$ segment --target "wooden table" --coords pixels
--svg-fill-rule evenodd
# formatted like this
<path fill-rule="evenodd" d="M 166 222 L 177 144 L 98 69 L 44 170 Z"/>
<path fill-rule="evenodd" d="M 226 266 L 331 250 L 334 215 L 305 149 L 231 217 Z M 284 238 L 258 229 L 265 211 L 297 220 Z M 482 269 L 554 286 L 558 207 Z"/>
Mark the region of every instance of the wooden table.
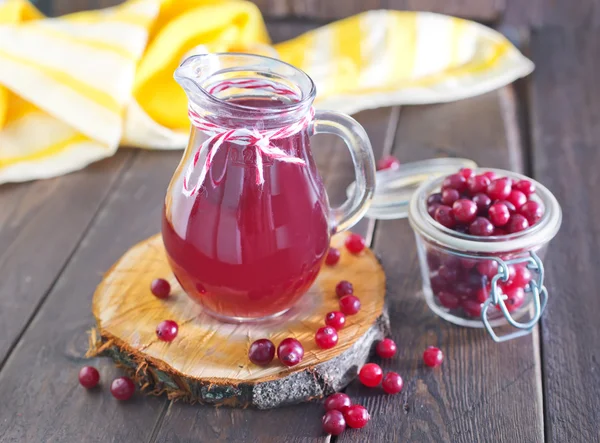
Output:
<path fill-rule="evenodd" d="M 487 0 L 438 2 L 431 0 L 417 6 L 476 18 L 497 25 L 519 41 L 538 67 L 532 77 L 496 92 L 451 104 L 379 109 L 356 115 L 371 137 L 376 157 L 392 152 L 404 162 L 442 156 L 470 157 L 481 165 L 522 171 L 545 183 L 558 198 L 564 211 L 564 223 L 545 260 L 550 301 L 542 322 L 531 336 L 496 345 L 483 331 L 456 327 L 432 315 L 419 292 L 421 284 L 413 235 L 406 220 L 373 222 L 364 220 L 354 229 L 365 235 L 382 260 L 388 275 L 393 337 L 399 345 L 399 356 L 382 366 L 399 371 L 406 382 L 403 392 L 391 397 L 353 383 L 345 391 L 370 409 L 373 419 L 365 430 L 344 432 L 337 442 L 598 442 L 600 416 L 600 273 L 596 268 L 600 260 L 600 106 L 600 31 L 597 27 L 600 10 L 592 2 Z M 114 157 L 58 179 L 0 186 L 0 441 L 5 442 L 301 442 L 332 441 L 320 433 L 322 406 L 319 402 L 266 411 L 190 406 L 158 397 L 137 396 L 124 404 L 113 400 L 106 386 L 120 372 L 105 358 L 91 362 L 100 369 L 105 389 L 85 393 L 77 382 L 77 370 L 86 363 L 87 331 L 93 323 L 90 312 L 90 299 L 103 274 L 128 247 L 158 231 L 165 188 L 182 152 L 153 152 L 123 148 Z M 337 139 L 315 138 L 314 151 L 333 202 L 340 202 L 352 175 L 350 159 Z M 328 2 L 261 1 L 276 15 L 299 14 L 323 21 L 345 11 L 314 6 Z M 275 40 L 284 40 L 314 26 L 314 21 L 279 19 L 269 26 Z M 54 14 L 108 4 L 104 1 L 38 1 L 46 11 Z M 420 355 L 428 344 L 442 347 L 447 359 L 439 370 L 424 369 Z M 416 1 L 364 1 L 365 6 L 415 7 Z"/>

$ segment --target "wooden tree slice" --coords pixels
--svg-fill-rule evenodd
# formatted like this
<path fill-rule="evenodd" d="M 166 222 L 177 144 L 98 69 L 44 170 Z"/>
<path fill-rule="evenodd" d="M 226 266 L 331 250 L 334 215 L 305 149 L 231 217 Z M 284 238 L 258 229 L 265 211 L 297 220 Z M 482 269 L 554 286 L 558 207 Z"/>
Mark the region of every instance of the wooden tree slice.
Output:
<path fill-rule="evenodd" d="M 98 327 L 91 335 L 90 355 L 109 355 L 119 364 L 135 371 L 134 376 L 144 389 L 156 394 L 166 392 L 170 398 L 180 398 L 187 401 L 244 407 L 251 406 L 264 409 L 320 397 L 343 388 L 356 376 L 358 368 L 366 362 L 374 342 L 383 338 L 389 329 L 389 319 L 384 311 L 385 277 L 382 267 L 371 250 L 367 249 L 358 256 L 350 254 L 343 246 L 345 233 L 333 237 L 332 245 L 340 248 L 342 255 L 339 263 L 332 267 L 324 265 L 316 281 L 309 291 L 293 309 L 277 319 L 259 323 L 230 324 L 217 321 L 203 312 L 201 306 L 189 299 L 178 284 L 169 267 L 160 235 L 153 236 L 130 249 L 109 271 L 95 292 L 92 308 Z M 361 300 L 362 308 L 358 314 L 347 317 L 346 327 L 340 331 L 338 346 L 328 350 L 319 350 L 314 341 L 315 330 L 324 325 L 325 313 L 339 309 L 334 287 L 341 279 L 353 282 L 355 293 Z M 260 367 L 250 362 L 247 355 L 250 344 L 258 338 L 270 338 L 276 345 L 286 337 L 294 337 L 301 341 L 305 350 L 304 360 L 296 366 L 288 369 L 275 358 L 268 367 Z M 171 343 L 160 342 L 155 333 L 156 326 L 165 319 L 175 320 L 179 326 L 178 337 Z M 172 287 L 171 295 L 166 301 L 155 298 L 150 291 L 151 280 L 159 277 L 167 279 Z"/>

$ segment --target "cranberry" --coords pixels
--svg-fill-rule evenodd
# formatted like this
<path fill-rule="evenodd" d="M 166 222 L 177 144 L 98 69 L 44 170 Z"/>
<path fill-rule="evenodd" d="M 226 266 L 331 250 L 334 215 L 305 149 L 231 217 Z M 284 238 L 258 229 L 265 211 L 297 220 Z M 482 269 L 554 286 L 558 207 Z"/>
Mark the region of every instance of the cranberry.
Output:
<path fill-rule="evenodd" d="M 271 340 L 265 339 L 260 339 L 253 342 L 250 347 L 248 352 L 248 356 L 251 362 L 257 365 L 262 366 L 266 366 L 270 364 L 273 359 L 275 355 L 275 347 Z"/>
<path fill-rule="evenodd" d="M 440 304 L 444 307 L 448 309 L 453 309 L 457 308 L 460 304 L 460 298 L 450 292 L 442 291 L 438 293 L 438 297 Z"/>
<path fill-rule="evenodd" d="M 171 320 L 165 320 L 158 324 L 156 329 L 156 333 L 159 339 L 166 342 L 170 342 L 174 340 L 178 333 L 178 325 L 175 321 Z"/>
<path fill-rule="evenodd" d="M 512 312 L 516 310 L 523 305 L 525 298 L 525 293 L 522 287 L 518 287 L 513 287 L 504 291 L 507 297 L 504 302 L 508 311 Z"/>
<path fill-rule="evenodd" d="M 488 172 L 484 172 L 482 175 L 486 176 L 490 181 L 494 180 L 498 177 L 497 176 L 494 172 L 490 171 L 486 171 Z"/>
<path fill-rule="evenodd" d="M 475 175 L 474 171 L 472 169 L 468 168 L 462 168 L 459 170 L 459 174 L 463 176 L 467 180 Z"/>
<path fill-rule="evenodd" d="M 123 401 L 130 399 L 133 395 L 135 391 L 135 385 L 133 381 L 128 377 L 120 377 L 113 380 L 110 387 L 110 391 L 113 396 L 117 399 Z"/>
<path fill-rule="evenodd" d="M 524 287 L 531 281 L 532 275 L 529 269 L 524 265 L 517 265 L 513 266 L 509 266 L 509 280 L 503 285 L 508 288 L 517 287 Z"/>
<path fill-rule="evenodd" d="M 472 200 L 477 206 L 479 215 L 486 215 L 490 206 L 492 202 L 492 201 L 488 195 L 483 193 L 478 193 L 473 196 Z"/>
<path fill-rule="evenodd" d="M 389 155 L 384 155 L 377 163 L 377 170 L 394 169 L 398 169 L 400 166 L 400 162 L 396 157 Z"/>
<path fill-rule="evenodd" d="M 444 265 L 442 265 L 438 270 L 438 274 L 447 282 L 453 282 L 457 280 L 459 276 L 459 273 L 457 268 L 452 266 Z"/>
<path fill-rule="evenodd" d="M 441 262 L 440 254 L 436 251 L 430 248 L 427 252 L 427 262 L 429 266 L 430 269 L 436 269 L 440 266 Z"/>
<path fill-rule="evenodd" d="M 80 384 L 84 387 L 88 389 L 94 388 L 98 384 L 100 379 L 100 375 L 97 369 L 91 366 L 85 366 L 81 368 L 78 376 Z"/>
<path fill-rule="evenodd" d="M 370 420 L 370 416 L 366 408 L 360 405 L 354 405 L 348 408 L 344 414 L 344 416 L 347 425 L 351 428 L 359 429 L 365 427 L 369 420 Z"/>
<path fill-rule="evenodd" d="M 376 352 L 379 357 L 387 359 L 391 358 L 395 355 L 397 351 L 397 347 L 394 341 L 388 338 L 385 338 L 378 343 L 376 347 Z"/>
<path fill-rule="evenodd" d="M 461 306 L 466 315 L 470 317 L 481 317 L 482 305 L 481 301 L 470 299 L 466 299 L 462 301 Z"/>
<path fill-rule="evenodd" d="M 473 259 L 464 258 L 460 258 L 459 261 L 461 267 L 466 270 L 470 270 L 470 269 L 474 268 L 477 263 L 477 260 Z"/>
<path fill-rule="evenodd" d="M 384 377 L 382 383 L 383 390 L 388 394 L 397 394 L 402 390 L 403 386 L 403 381 L 401 377 L 398 373 L 394 372 L 388 372 Z"/>
<path fill-rule="evenodd" d="M 152 294 L 156 296 L 157 298 L 164 299 L 169 297 L 171 288 L 169 283 L 166 279 L 158 278 L 153 280 L 151 284 L 151 290 Z"/>
<path fill-rule="evenodd" d="M 504 200 L 510 195 L 511 191 L 511 182 L 507 177 L 493 180 L 488 186 L 486 192 L 492 200 Z"/>
<path fill-rule="evenodd" d="M 444 189 L 442 192 L 442 204 L 449 206 L 452 206 L 454 202 L 458 200 L 460 197 L 460 192 L 455 189 Z"/>
<path fill-rule="evenodd" d="M 537 201 L 530 200 L 523 205 L 519 210 L 519 213 L 524 216 L 527 220 L 530 226 L 538 222 L 542 217 L 544 212 L 542 207 Z"/>
<path fill-rule="evenodd" d="M 428 214 L 433 218 L 435 217 L 435 212 L 437 209 L 437 208 L 441 206 L 441 203 L 433 203 L 427 207 Z"/>
<path fill-rule="evenodd" d="M 474 295 L 475 291 L 475 290 L 468 282 L 464 281 L 460 281 L 453 286 L 453 292 L 462 299 L 469 298 L 470 298 Z"/>
<path fill-rule="evenodd" d="M 442 351 L 438 348 L 430 346 L 423 352 L 423 360 L 425 364 L 430 367 L 436 367 L 442 364 L 444 357 Z"/>
<path fill-rule="evenodd" d="M 434 194 L 430 194 L 427 199 L 427 205 L 432 205 L 436 203 L 441 204 L 442 198 L 442 194 L 440 193 L 432 193 Z"/>
<path fill-rule="evenodd" d="M 339 249 L 332 247 L 330 247 L 326 256 L 325 262 L 327 266 L 332 266 L 336 265 L 339 261 L 341 256 L 341 253 Z"/>
<path fill-rule="evenodd" d="M 516 190 L 512 190 L 511 193 L 507 199 L 510 202 L 515 206 L 516 210 L 517 210 L 527 202 L 527 197 L 523 192 Z"/>
<path fill-rule="evenodd" d="M 454 216 L 452 210 L 449 206 L 443 205 L 436 209 L 434 217 L 437 222 L 444 226 L 448 228 L 453 228 L 456 224 Z"/>
<path fill-rule="evenodd" d="M 504 229 L 496 227 L 494 229 L 493 235 L 495 236 L 499 236 L 506 235 L 507 233 Z"/>
<path fill-rule="evenodd" d="M 338 335 L 336 329 L 330 326 L 326 326 L 318 329 L 315 335 L 315 341 L 318 347 L 322 349 L 328 349 L 332 348 L 337 344 L 338 340 Z"/>
<path fill-rule="evenodd" d="M 341 434 L 345 430 L 346 426 L 346 422 L 343 415 L 341 411 L 335 410 L 330 410 L 325 413 L 322 419 L 322 426 L 325 433 L 337 436 Z"/>
<path fill-rule="evenodd" d="M 341 412 L 345 412 L 352 404 L 351 400 L 350 400 L 349 396 L 343 393 L 334 393 L 328 397 L 325 401 L 324 405 L 326 410 L 328 411 L 332 410 L 336 410 Z"/>
<path fill-rule="evenodd" d="M 496 227 L 500 227 L 506 225 L 508 222 L 510 217 L 510 213 L 508 208 L 505 204 L 501 203 L 495 203 L 489 207 L 488 216 L 492 224 Z"/>
<path fill-rule="evenodd" d="M 338 331 L 342 329 L 345 325 L 346 319 L 345 315 L 341 312 L 333 311 L 326 314 L 325 319 L 325 324 L 332 327 Z"/>
<path fill-rule="evenodd" d="M 293 338 L 285 338 L 279 345 L 277 349 L 277 354 L 280 361 L 286 366 L 290 367 L 296 365 L 301 362 L 304 355 L 304 349 L 301 343 L 297 340 Z"/>
<path fill-rule="evenodd" d="M 349 282 L 345 280 L 341 280 L 336 286 L 336 293 L 338 297 L 341 297 L 345 295 L 352 294 L 353 292 L 353 285 Z"/>
<path fill-rule="evenodd" d="M 480 303 L 484 303 L 489 297 L 489 291 L 487 287 L 482 287 L 477 290 L 477 291 L 475 295 L 475 300 Z"/>
<path fill-rule="evenodd" d="M 359 235 L 355 233 L 351 233 L 345 240 L 345 245 L 349 252 L 354 254 L 358 254 L 364 250 L 365 246 L 365 240 Z"/>
<path fill-rule="evenodd" d="M 535 186 L 531 181 L 523 179 L 514 184 L 513 188 L 521 192 L 527 196 L 528 197 L 533 194 L 535 193 Z"/>
<path fill-rule="evenodd" d="M 494 228 L 493 224 L 486 218 L 482 217 L 477 217 L 469 226 L 469 234 L 477 236 L 489 236 L 493 234 Z"/>
<path fill-rule="evenodd" d="M 472 195 L 479 193 L 483 193 L 486 191 L 487 187 L 490 183 L 490 179 L 484 175 L 478 175 L 469 178 L 467 183 L 469 191 Z"/>
<path fill-rule="evenodd" d="M 367 363 L 360 369 L 359 374 L 359 379 L 364 386 L 370 387 L 374 387 L 378 386 L 381 382 L 383 375 L 382 370 L 380 366 L 374 363 Z"/>
<path fill-rule="evenodd" d="M 510 218 L 506 228 L 509 233 L 514 233 L 522 231 L 528 228 L 529 224 L 527 220 L 523 215 L 519 214 L 513 214 Z"/>
<path fill-rule="evenodd" d="M 458 173 L 447 176 L 443 181 L 442 186 L 443 190 L 449 189 L 453 189 L 461 193 L 467 191 L 467 181 L 465 177 Z"/>
<path fill-rule="evenodd" d="M 515 208 L 514 204 L 507 200 L 497 200 L 493 202 L 495 203 L 493 204 L 502 204 L 506 206 L 508 208 L 509 212 L 511 215 L 516 212 L 516 208 Z"/>
<path fill-rule="evenodd" d="M 456 221 L 460 223 L 470 223 L 476 218 L 478 210 L 477 204 L 470 200 L 466 199 L 459 199 L 453 203 L 452 210 Z"/>
<path fill-rule="evenodd" d="M 498 262 L 490 259 L 482 260 L 477 264 L 477 270 L 480 274 L 489 278 L 490 279 L 497 274 L 498 270 Z"/>
<path fill-rule="evenodd" d="M 361 306 L 361 302 L 356 296 L 352 295 L 346 295 L 339 299 L 340 310 L 346 315 L 353 315 L 359 312 Z"/>
<path fill-rule="evenodd" d="M 440 275 L 436 273 L 435 275 L 431 276 L 430 280 L 430 284 L 432 291 L 436 294 L 446 289 L 447 285 L 447 283 Z"/>

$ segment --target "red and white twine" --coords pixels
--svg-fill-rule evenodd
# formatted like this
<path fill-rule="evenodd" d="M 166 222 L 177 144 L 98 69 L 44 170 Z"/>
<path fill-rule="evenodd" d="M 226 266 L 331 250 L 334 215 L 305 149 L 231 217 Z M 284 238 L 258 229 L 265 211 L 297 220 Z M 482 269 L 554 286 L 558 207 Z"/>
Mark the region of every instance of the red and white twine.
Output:
<path fill-rule="evenodd" d="M 270 143 L 274 140 L 284 139 L 300 132 L 309 126 L 315 116 L 312 108 L 303 118 L 287 126 L 271 130 L 259 130 L 255 128 L 239 128 L 231 129 L 222 127 L 208 121 L 195 111 L 192 103 L 187 112 L 194 127 L 210 136 L 202 144 L 195 154 L 185 173 L 183 180 L 183 193 L 188 197 L 193 195 L 199 191 L 217 153 L 225 142 L 243 146 L 251 146 L 255 148 L 256 168 L 256 183 L 261 186 L 264 182 L 263 163 L 262 155 L 277 161 L 305 165 L 305 161 L 287 153 Z M 285 85 L 264 79 L 234 79 L 220 82 L 208 89 L 209 94 L 215 94 L 231 88 L 257 89 L 270 90 L 277 94 L 298 99 L 298 93 Z M 195 184 L 190 187 L 191 177 L 200 163 L 201 170 Z"/>

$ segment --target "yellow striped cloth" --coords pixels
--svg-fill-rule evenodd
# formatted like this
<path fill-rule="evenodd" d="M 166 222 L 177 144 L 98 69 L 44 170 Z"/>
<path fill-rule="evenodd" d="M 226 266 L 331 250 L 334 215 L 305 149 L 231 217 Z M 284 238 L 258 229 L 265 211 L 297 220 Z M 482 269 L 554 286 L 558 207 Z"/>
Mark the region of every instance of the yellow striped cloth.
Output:
<path fill-rule="evenodd" d="M 25 0 L 0 0 L 0 183 L 51 177 L 79 169 L 94 161 L 113 155 L 119 145 L 158 149 L 180 149 L 186 144 L 189 128 L 186 97 L 172 77 L 173 71 L 187 54 L 200 51 L 269 52 L 269 37 L 259 11 L 251 2 L 236 0 L 130 0 L 117 7 L 102 10 L 77 13 L 57 18 L 46 18 Z M 418 104 L 456 100 L 495 89 L 531 72 L 534 65 L 497 32 L 473 22 L 430 13 L 387 11 L 371 11 L 326 26 L 274 47 L 280 58 L 303 69 L 315 80 L 318 90 L 317 106 L 352 113 L 364 109 L 397 104 Z"/>

